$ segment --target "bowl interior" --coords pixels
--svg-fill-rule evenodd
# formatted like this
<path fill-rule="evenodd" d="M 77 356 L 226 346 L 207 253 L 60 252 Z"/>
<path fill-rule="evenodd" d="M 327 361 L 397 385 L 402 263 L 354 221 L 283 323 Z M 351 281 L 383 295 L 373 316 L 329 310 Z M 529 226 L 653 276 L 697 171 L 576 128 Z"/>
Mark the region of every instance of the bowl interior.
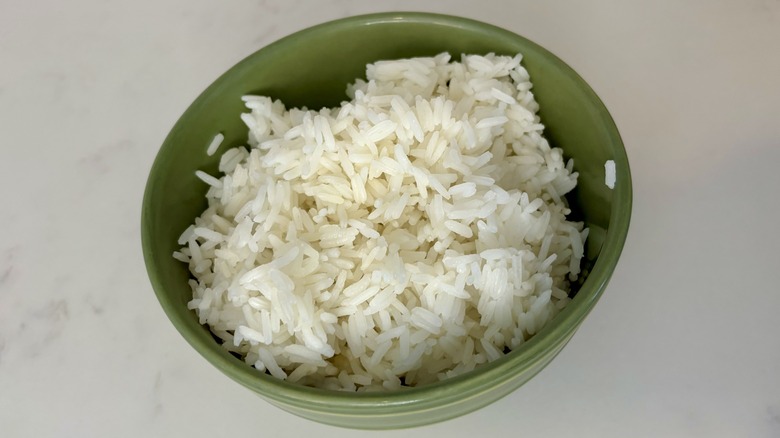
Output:
<path fill-rule="evenodd" d="M 205 195 L 207 187 L 193 175 L 198 169 L 215 174 L 221 151 L 246 143 L 247 130 L 238 116 L 244 109 L 240 96 L 252 93 L 280 99 L 289 107 L 304 106 L 311 108 L 338 105 L 345 97 L 346 84 L 365 75 L 365 64 L 378 60 L 417 56 L 431 56 L 447 50 L 456 58 L 462 53 L 524 54 L 523 63 L 530 73 L 547 139 L 575 160 L 575 170 L 579 172 L 579 186 L 569 197 L 576 217 L 592 229 L 586 247 L 586 264 L 590 274 L 570 306 L 530 342 L 496 363 L 445 384 L 467 386 L 481 377 L 491 379 L 506 366 L 518 370 L 557 339 L 574 330 L 598 298 L 614 268 L 627 231 L 630 213 L 631 191 L 628 164 L 620 137 L 605 107 L 582 79 L 560 60 L 536 44 L 504 30 L 471 20 L 430 14 L 398 13 L 355 17 L 317 26 L 290 36 L 260 50 L 229 70 L 200 95 L 175 125 L 160 150 L 150 174 L 143 204 L 142 230 L 144 253 L 150 278 L 164 310 L 183 336 L 205 357 L 232 378 L 273 399 L 294 403 L 299 396 L 349 410 L 362 398 L 299 387 L 260 374 L 223 350 L 186 306 L 191 297 L 186 266 L 171 257 L 180 234 L 206 206 Z M 361 396 L 368 402 L 403 403 L 424 398 L 427 391 L 441 391 L 441 384 L 395 394 Z M 604 185 L 604 162 L 609 159 L 616 161 L 618 185 L 613 192 Z M 218 153 L 209 158 L 204 150 L 218 131 L 226 137 Z"/>

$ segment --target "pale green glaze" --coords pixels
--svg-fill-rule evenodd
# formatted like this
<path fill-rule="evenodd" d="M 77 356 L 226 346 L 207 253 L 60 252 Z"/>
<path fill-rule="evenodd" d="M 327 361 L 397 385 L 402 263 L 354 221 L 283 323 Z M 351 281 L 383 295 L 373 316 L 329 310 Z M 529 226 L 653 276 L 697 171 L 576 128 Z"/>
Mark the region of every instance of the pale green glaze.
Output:
<path fill-rule="evenodd" d="M 307 29 L 273 43 L 246 58 L 214 82 L 186 111 L 163 143 L 150 173 L 143 202 L 142 221 L 143 251 L 151 283 L 166 314 L 187 341 L 219 370 L 279 407 L 312 420 L 343 426 L 375 429 L 413 426 L 435 422 L 467 413 L 508 394 L 541 370 L 564 346 L 601 295 L 617 263 L 628 229 L 631 210 L 631 183 L 628 162 L 620 136 L 608 112 L 591 88 L 571 69 L 548 51 L 520 36 L 480 22 L 448 16 L 418 13 L 385 13 L 343 19 Z M 530 73 L 548 139 L 575 160 L 575 169 L 580 173 L 579 186 L 570 198 L 576 217 L 592 228 L 586 251 L 589 275 L 571 303 L 551 324 L 516 351 L 471 373 L 428 386 L 395 392 L 359 394 L 347 394 L 302 387 L 266 376 L 225 352 L 185 306 L 191 295 L 186 266 L 170 257 L 177 248 L 177 237 L 205 207 L 205 186 L 193 174 L 198 169 L 215 173 L 219 154 L 209 158 L 204 150 L 217 131 L 226 135 L 220 152 L 246 142 L 246 128 L 238 117 L 243 108 L 240 96 L 250 93 L 269 95 L 291 106 L 305 105 L 311 108 L 337 104 L 345 98 L 345 84 L 363 76 L 366 63 L 382 59 L 433 55 L 443 51 L 474 53 L 524 54 L 524 64 Z M 610 158 L 617 163 L 617 186 L 613 192 L 604 185 L 604 162 Z"/>

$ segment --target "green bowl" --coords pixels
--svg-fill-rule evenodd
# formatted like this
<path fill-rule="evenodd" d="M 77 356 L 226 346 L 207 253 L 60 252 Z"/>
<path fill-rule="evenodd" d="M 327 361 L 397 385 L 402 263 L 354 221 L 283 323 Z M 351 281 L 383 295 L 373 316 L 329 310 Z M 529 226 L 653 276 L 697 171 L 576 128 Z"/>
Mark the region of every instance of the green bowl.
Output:
<path fill-rule="evenodd" d="M 295 33 L 254 53 L 223 74 L 196 99 L 174 126 L 158 153 L 147 182 L 142 211 L 143 252 L 150 280 L 164 311 L 185 339 L 216 368 L 278 407 L 308 419 L 339 426 L 372 429 L 408 427 L 437 422 L 473 411 L 505 396 L 530 379 L 551 361 L 570 339 L 603 292 L 616 265 L 628 231 L 632 198 L 629 164 L 618 130 L 603 103 L 581 77 L 550 52 L 521 36 L 481 22 L 443 15 L 404 12 L 358 16 L 326 23 Z M 354 394 L 303 387 L 262 374 L 222 348 L 186 305 L 191 298 L 188 267 L 172 258 L 180 233 L 206 208 L 206 186 L 193 175 L 199 169 L 216 174 L 219 153 L 209 157 L 204 153 L 213 136 L 220 131 L 226 137 L 219 151 L 247 143 L 247 130 L 238 116 L 244 109 L 240 96 L 250 93 L 273 96 L 292 106 L 322 107 L 338 105 L 345 97 L 346 84 L 365 74 L 365 64 L 382 59 L 434 55 L 445 50 L 456 56 L 462 53 L 524 54 L 524 65 L 530 73 L 548 140 L 575 160 L 575 169 L 580 173 L 578 188 L 568 197 L 576 218 L 592 229 L 587 242 L 584 272 L 589 273 L 569 305 L 556 318 L 530 340 L 503 357 L 463 375 L 433 384 L 392 392 Z M 605 161 L 614 160 L 617 170 L 617 185 L 613 191 L 605 187 Z"/>

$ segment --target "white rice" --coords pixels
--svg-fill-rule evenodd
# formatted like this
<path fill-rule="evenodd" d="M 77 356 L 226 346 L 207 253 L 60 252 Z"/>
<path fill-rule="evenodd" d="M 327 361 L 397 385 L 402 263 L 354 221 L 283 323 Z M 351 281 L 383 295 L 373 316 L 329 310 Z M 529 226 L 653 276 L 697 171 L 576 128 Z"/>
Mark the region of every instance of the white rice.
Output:
<path fill-rule="evenodd" d="M 207 148 L 206 152 L 208 156 L 210 156 L 214 155 L 224 140 L 224 135 L 220 133 L 218 133 L 212 140 Z"/>
<path fill-rule="evenodd" d="M 616 172 L 615 163 L 612 159 L 605 162 L 605 183 L 610 189 L 614 189 L 616 181 Z"/>
<path fill-rule="evenodd" d="M 197 170 L 196 175 L 208 185 L 208 209 L 181 235 L 175 258 L 189 264 L 193 297 L 189 305 L 228 349 L 259 370 L 304 385 L 349 391 L 378 390 L 420 385 L 466 372 L 519 346 L 544 327 L 569 301 L 569 282 L 577 280 L 587 229 L 565 218 L 569 211 L 564 195 L 577 185 L 572 162 L 545 140 L 527 72 L 520 63 L 522 57 L 464 55 L 455 63 L 446 52 L 435 57 L 376 62 L 367 66 L 367 78 L 348 86 L 349 101 L 334 109 L 290 109 L 266 96 L 243 96 L 248 111 L 240 116 L 249 129 L 248 146 L 224 151 L 216 177 Z M 606 162 L 607 185 L 614 187 L 614 162 Z M 206 152 L 214 154 L 225 137 L 217 133 Z"/>

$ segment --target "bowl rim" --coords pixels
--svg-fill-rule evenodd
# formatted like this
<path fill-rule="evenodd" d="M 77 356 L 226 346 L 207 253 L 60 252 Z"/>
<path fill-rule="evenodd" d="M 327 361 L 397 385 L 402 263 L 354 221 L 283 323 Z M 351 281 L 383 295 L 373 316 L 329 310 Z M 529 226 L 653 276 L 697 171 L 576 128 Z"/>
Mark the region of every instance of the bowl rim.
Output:
<path fill-rule="evenodd" d="M 180 117 L 162 144 L 150 171 L 143 198 L 141 224 L 142 246 L 146 269 L 156 295 L 165 313 L 182 336 L 202 356 L 230 378 L 269 399 L 299 410 L 314 412 L 326 410 L 333 415 L 392 415 L 412 409 L 416 412 L 441 408 L 481 394 L 511 379 L 516 370 L 528 369 L 555 350 L 556 340 L 568 339 L 591 310 L 602 294 L 616 266 L 627 236 L 632 208 L 632 189 L 630 168 L 624 145 L 613 119 L 602 101 L 580 75 L 550 51 L 524 37 L 494 25 L 463 17 L 425 12 L 382 12 L 355 16 L 325 22 L 290 34 L 263 47 L 244 58 L 221 75 L 200 94 Z M 155 262 L 158 256 L 152 250 L 150 201 L 155 187 L 154 175 L 161 170 L 160 156 L 189 112 L 230 77 L 234 71 L 247 67 L 259 53 L 274 51 L 324 32 L 356 26 L 366 26 L 390 23 L 434 24 L 488 35 L 500 40 L 520 41 L 549 57 L 550 62 L 572 79 L 593 102 L 615 149 L 610 151 L 616 164 L 617 183 L 614 189 L 610 222 L 600 254 L 574 300 L 546 326 L 518 349 L 492 362 L 480 365 L 475 370 L 431 384 L 394 391 L 353 393 L 308 387 L 277 379 L 260 372 L 229 354 L 217 342 L 207 342 L 191 333 L 179 303 L 175 303 L 166 293 Z"/>

